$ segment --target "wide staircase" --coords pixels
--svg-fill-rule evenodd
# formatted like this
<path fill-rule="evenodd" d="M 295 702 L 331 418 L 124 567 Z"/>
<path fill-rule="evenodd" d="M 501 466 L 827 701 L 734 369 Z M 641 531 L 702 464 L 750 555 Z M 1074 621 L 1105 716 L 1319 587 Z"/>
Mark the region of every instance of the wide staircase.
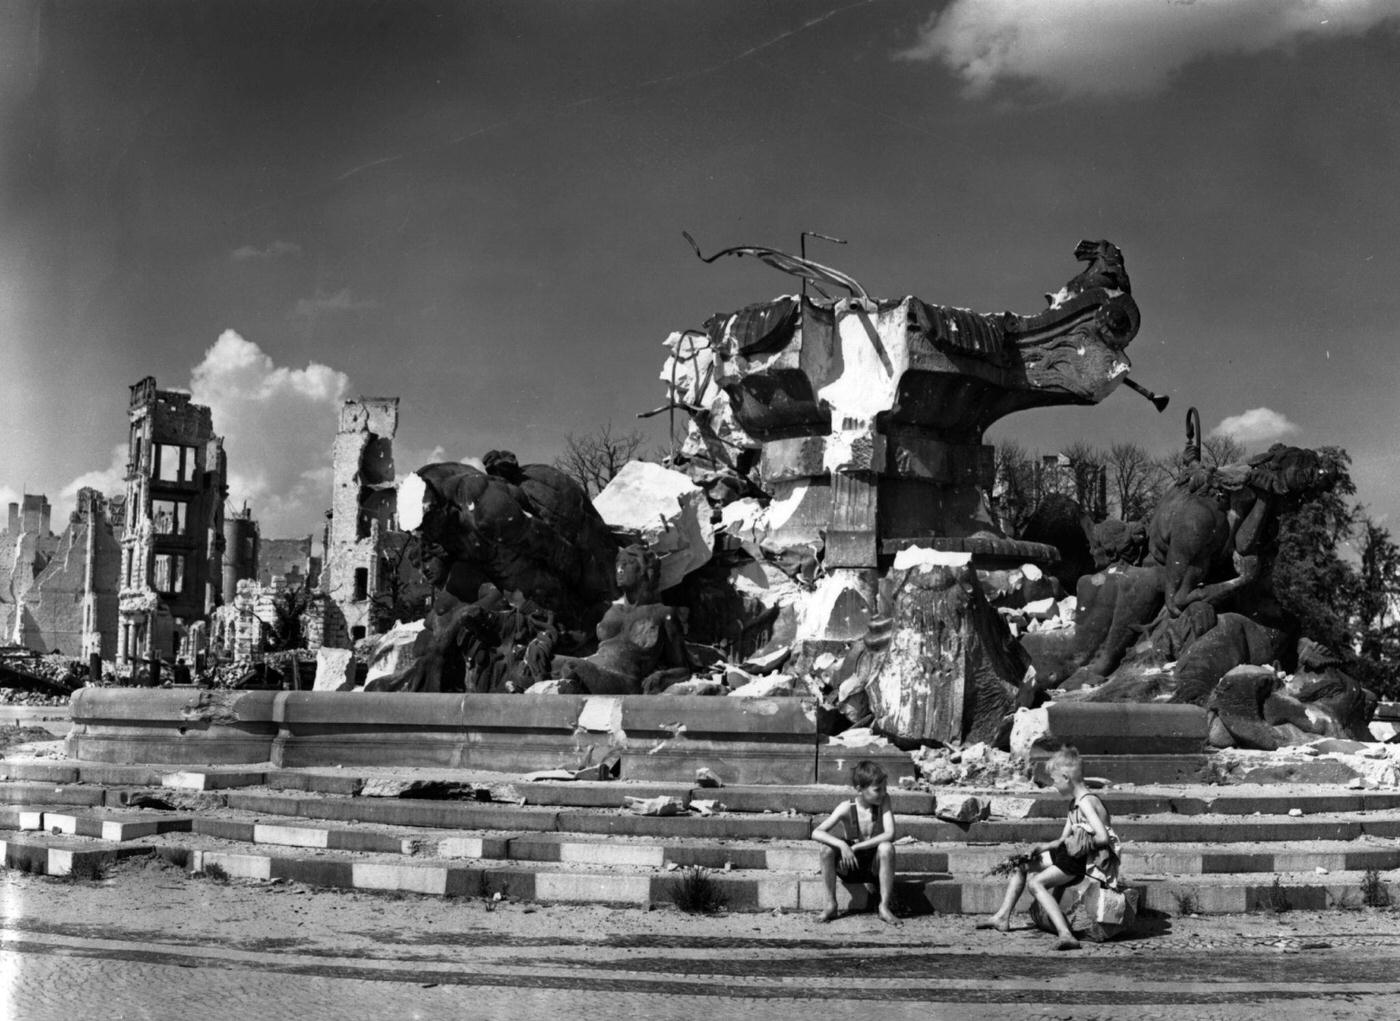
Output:
<path fill-rule="evenodd" d="M 703 786 L 669 782 L 529 780 L 517 774 L 425 769 L 130 766 L 66 761 L 0 762 L 0 847 L 6 867 L 57 876 L 97 877 L 122 857 L 157 854 L 198 876 L 430 895 L 632 906 L 666 906 L 705 885 L 733 911 L 816 910 L 825 902 L 811 830 L 850 789 L 827 785 Z M 1400 792 L 1246 785 L 1234 786 L 1110 787 L 1101 792 L 1125 845 L 1123 876 L 1142 891 L 1141 908 L 1170 914 L 1342 908 L 1385 903 L 1400 868 Z M 1005 883 L 988 873 L 1023 845 L 1058 835 L 1065 806 L 1053 793 L 954 789 L 942 795 L 977 795 L 989 805 L 990 817 L 963 824 L 936 817 L 938 793 L 895 789 L 900 904 L 903 912 L 987 913 L 998 905 Z M 674 798 L 683 815 L 636 814 L 629 799 Z M 841 890 L 845 903 L 859 907 L 864 892 Z"/>

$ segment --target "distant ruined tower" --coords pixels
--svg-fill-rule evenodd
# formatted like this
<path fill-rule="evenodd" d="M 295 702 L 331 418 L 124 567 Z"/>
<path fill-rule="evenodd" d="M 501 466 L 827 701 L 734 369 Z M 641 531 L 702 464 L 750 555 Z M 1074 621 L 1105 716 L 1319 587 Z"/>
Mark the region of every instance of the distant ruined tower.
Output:
<path fill-rule="evenodd" d="M 372 601 L 380 588 L 382 540 L 395 526 L 395 475 L 391 443 L 397 430 L 399 398 L 365 397 L 345 401 L 341 409 L 333 454 L 333 496 L 321 590 L 330 602 L 322 644 L 345 647 L 373 632 Z"/>
<path fill-rule="evenodd" d="M 232 604 L 237 594 L 237 583 L 241 580 L 256 579 L 259 559 L 261 541 L 259 525 L 252 517 L 251 511 L 246 506 L 240 511 L 235 511 L 224 519 L 224 548 L 222 566 L 221 589 L 222 603 Z"/>
<path fill-rule="evenodd" d="M 124 664 L 155 657 L 172 658 L 178 654 L 180 639 L 194 623 L 206 619 L 217 604 L 221 592 L 224 539 L 223 505 L 227 495 L 227 461 L 221 437 L 214 435 L 210 408 L 192 403 L 189 394 L 158 389 L 155 378 L 148 376 L 131 387 L 129 453 L 126 481 L 126 526 L 123 534 L 119 605 L 118 660 Z"/>

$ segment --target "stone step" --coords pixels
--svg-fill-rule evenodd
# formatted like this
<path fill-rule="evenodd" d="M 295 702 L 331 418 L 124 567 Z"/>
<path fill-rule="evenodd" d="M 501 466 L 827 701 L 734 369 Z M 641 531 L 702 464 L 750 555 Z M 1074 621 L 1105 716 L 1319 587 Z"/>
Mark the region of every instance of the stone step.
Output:
<path fill-rule="evenodd" d="M 8 867 L 61 876 L 79 872 L 82 865 L 101 867 L 128 856 L 157 853 L 196 874 L 210 875 L 216 868 L 227 878 L 300 882 L 311 886 L 443 896 L 500 897 L 516 901 L 643 906 L 674 903 L 687 870 L 661 871 L 645 866 L 614 865 L 605 871 L 594 866 L 510 860 L 464 864 L 433 859 L 405 862 L 401 857 L 336 851 L 244 850 L 213 846 L 114 844 L 106 841 L 35 833 L 0 841 L 0 854 Z M 1142 892 L 1140 908 L 1170 914 L 1205 914 L 1352 908 L 1364 905 L 1373 876 L 1352 870 L 1323 876 L 1306 873 L 1277 873 L 1268 883 L 1253 875 L 1137 876 L 1128 884 Z M 761 875 L 714 872 L 705 873 L 730 910 L 818 910 L 826 903 L 823 882 L 808 872 L 769 870 Z M 1004 881 L 903 872 L 896 887 L 900 905 L 908 913 L 990 914 L 1001 903 Z M 838 904 L 858 909 L 870 902 L 868 890 L 838 886 Z M 1030 903 L 1024 894 L 1018 911 Z"/>
<path fill-rule="evenodd" d="M 430 829 L 557 832 L 704 839 L 756 839 L 805 840 L 824 814 L 719 811 L 712 815 L 642 816 L 615 807 L 577 808 L 510 803 L 278 793 L 256 790 L 167 794 L 168 788 L 134 788 L 87 785 L 58 786 L 27 782 L 0 782 L 0 804 L 19 806 L 125 808 L 141 797 L 153 796 L 261 815 L 289 817 L 326 823 L 365 823 Z M 1231 843 L 1312 840 L 1354 840 L 1364 836 L 1386 839 L 1400 838 L 1400 808 L 1366 808 L 1394 803 L 1387 794 L 1316 796 L 1308 809 L 1345 807 L 1349 810 L 1292 815 L 1239 812 L 1250 804 L 1304 812 L 1297 798 L 1228 799 L 1229 814 L 1116 814 L 1112 823 L 1125 842 L 1132 844 L 1219 842 Z M 950 823 L 926 816 L 898 814 L 899 833 L 928 843 L 1021 844 L 1052 839 L 1060 832 L 1061 818 L 992 819 L 968 824 Z M 1164 806 L 1149 799 L 1122 807 L 1159 808 Z M 619 802 L 628 787 L 617 787 Z"/>
<path fill-rule="evenodd" d="M 493 774 L 480 771 L 407 769 L 393 771 L 394 778 L 437 780 L 477 787 L 501 800 L 519 800 L 530 806 L 591 808 L 620 806 L 624 797 L 674 796 L 687 804 L 693 800 L 719 800 L 728 812 L 825 814 L 833 804 L 850 795 L 848 785 L 730 785 L 719 788 L 700 787 L 690 783 L 625 781 L 529 781 L 516 774 Z M 288 791 L 347 796 L 359 795 L 368 781 L 384 780 L 384 776 L 350 770 L 304 769 L 194 768 L 43 761 L 17 762 L 1 761 L 0 803 L 25 803 L 3 793 L 27 783 L 68 787 L 108 786 L 161 787 L 194 791 L 245 790 Z M 1190 785 L 1188 792 L 1113 787 L 1099 792 L 1113 816 L 1158 814 L 1281 815 L 1294 808 L 1307 815 L 1400 808 L 1400 790 L 1278 789 L 1265 784 L 1251 784 L 1229 787 Z M 1063 818 L 1065 802 L 1050 790 L 1013 791 L 960 787 L 934 792 L 894 789 L 890 792 L 897 814 L 932 816 L 938 795 L 974 795 L 988 800 L 994 817 Z M 83 804 L 94 795 L 74 792 L 72 804 Z"/>
<path fill-rule="evenodd" d="M 455 859 L 506 860 L 659 868 L 696 866 L 724 870 L 818 871 L 821 851 L 812 841 L 748 841 L 595 836 L 573 833 L 463 832 L 364 825 L 326 826 L 307 821 L 269 822 L 241 813 L 225 813 L 222 817 L 102 810 L 87 812 L 60 810 L 25 810 L 0 819 L 13 829 L 99 838 L 114 842 L 138 840 L 162 834 L 189 834 L 237 843 Z M 1124 875 L 1208 875 L 1289 872 L 1331 872 L 1400 869 L 1400 846 L 1393 842 L 1321 841 L 1281 851 L 1276 843 L 1174 843 L 1124 846 Z M 900 871 L 945 873 L 975 878 L 989 874 L 1016 846 L 910 842 L 897 846 Z"/>

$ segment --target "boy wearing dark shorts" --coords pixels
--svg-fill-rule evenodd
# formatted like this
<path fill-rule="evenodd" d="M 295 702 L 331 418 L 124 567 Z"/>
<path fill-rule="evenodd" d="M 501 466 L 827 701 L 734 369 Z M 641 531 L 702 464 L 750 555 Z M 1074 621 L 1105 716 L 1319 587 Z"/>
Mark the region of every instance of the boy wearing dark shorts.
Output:
<path fill-rule="evenodd" d="M 1113 849 L 1115 845 L 1109 830 L 1109 815 L 1101 800 L 1089 791 L 1084 780 L 1082 762 L 1078 751 L 1071 746 L 1065 746 L 1053 754 L 1047 764 L 1047 771 L 1056 791 L 1072 802 L 1061 835 L 1054 840 L 1035 844 L 1029 850 L 1036 859 L 1035 867 L 1023 866 L 1011 875 L 1001 908 L 988 919 L 977 924 L 978 929 L 994 929 L 1004 933 L 1009 930 L 1011 915 L 1024 889 L 1029 888 L 1045 916 L 1056 928 L 1058 937 L 1053 949 L 1060 951 L 1080 949 L 1080 944 L 1071 931 L 1058 902 L 1057 891 L 1084 878 L 1089 862 L 1100 851 Z M 1071 851 L 1071 843 L 1079 846 L 1078 854 Z"/>
<path fill-rule="evenodd" d="M 887 788 L 887 774 L 878 764 L 864 759 L 852 769 L 852 784 L 856 791 L 855 797 L 840 803 L 814 831 L 811 837 L 821 845 L 821 866 L 827 894 L 827 905 L 818 920 L 827 923 L 839 914 L 835 891 L 837 879 L 847 884 L 879 885 L 878 915 L 888 924 L 900 925 L 891 908 L 895 870 L 895 827 L 891 801 Z M 836 835 L 838 828 L 844 839 Z"/>

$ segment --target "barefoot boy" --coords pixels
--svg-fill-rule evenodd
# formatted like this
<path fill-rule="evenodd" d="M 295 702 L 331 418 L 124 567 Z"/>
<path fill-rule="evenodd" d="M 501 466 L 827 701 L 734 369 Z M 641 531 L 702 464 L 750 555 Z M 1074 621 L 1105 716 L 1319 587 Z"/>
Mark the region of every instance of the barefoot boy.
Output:
<path fill-rule="evenodd" d="M 895 868 L 895 828 L 891 800 L 887 791 L 887 773 L 878 764 L 864 759 L 852 769 L 852 784 L 856 791 L 855 797 L 838 805 L 827 819 L 817 826 L 811 837 L 821 844 L 821 865 L 827 893 L 827 905 L 818 919 L 823 922 L 831 921 L 838 913 L 835 889 L 838 876 L 845 884 L 878 884 L 880 897 L 878 911 L 880 918 L 890 925 L 900 925 L 891 908 Z M 845 839 L 834 835 L 838 825 Z"/>
<path fill-rule="evenodd" d="M 1002 905 L 990 919 L 978 923 L 977 928 L 1008 932 L 1011 915 L 1022 892 L 1027 886 L 1058 934 L 1054 950 L 1076 950 L 1081 947 L 1069 927 L 1057 900 L 1056 889 L 1079 881 L 1085 876 L 1088 863 L 1100 850 L 1112 847 L 1107 810 L 1098 797 L 1090 793 L 1085 785 L 1079 753 L 1071 746 L 1065 746 L 1053 754 L 1047 764 L 1047 772 L 1057 792 L 1073 801 L 1062 833 L 1054 840 L 1033 845 L 1030 849 L 1038 865 L 1023 866 L 1011 876 Z M 1029 874 L 1031 868 L 1040 868 L 1033 876 Z M 1070 851 L 1072 845 L 1078 845 L 1077 853 Z"/>

